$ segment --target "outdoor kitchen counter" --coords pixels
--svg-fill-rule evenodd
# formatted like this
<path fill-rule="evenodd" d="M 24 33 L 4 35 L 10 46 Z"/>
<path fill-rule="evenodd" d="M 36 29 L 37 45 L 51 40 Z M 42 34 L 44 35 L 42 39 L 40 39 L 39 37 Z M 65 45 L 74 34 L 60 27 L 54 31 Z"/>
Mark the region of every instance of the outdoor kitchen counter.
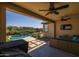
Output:
<path fill-rule="evenodd" d="M 50 45 L 51 46 L 56 48 L 61 49 L 65 51 L 70 52 L 79 56 L 79 40 L 78 42 L 76 41 L 67 40 L 55 39 L 51 39 L 49 43 Z"/>
<path fill-rule="evenodd" d="M 68 40 L 67 38 L 67 40 L 56 38 L 56 40 L 68 41 L 71 42 L 75 43 L 79 43 L 79 40 Z"/>

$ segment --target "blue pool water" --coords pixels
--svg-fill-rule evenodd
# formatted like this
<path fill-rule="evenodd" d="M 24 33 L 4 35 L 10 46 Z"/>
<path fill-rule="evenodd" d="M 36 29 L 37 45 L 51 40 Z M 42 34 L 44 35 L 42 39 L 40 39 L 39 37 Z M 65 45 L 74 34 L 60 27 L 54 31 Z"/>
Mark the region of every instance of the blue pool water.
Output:
<path fill-rule="evenodd" d="M 14 40 L 18 40 L 26 37 L 30 37 L 28 36 L 32 37 L 32 35 L 30 34 L 19 34 L 15 35 L 11 35 L 11 40 L 13 41 Z"/>

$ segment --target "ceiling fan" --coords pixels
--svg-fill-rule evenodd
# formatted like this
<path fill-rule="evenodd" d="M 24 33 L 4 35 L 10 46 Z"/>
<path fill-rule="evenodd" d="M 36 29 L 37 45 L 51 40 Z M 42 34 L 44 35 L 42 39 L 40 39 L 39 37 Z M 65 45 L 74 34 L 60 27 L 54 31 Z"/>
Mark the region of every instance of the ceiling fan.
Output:
<path fill-rule="evenodd" d="M 67 4 L 56 8 L 54 2 L 49 2 L 49 9 L 47 10 L 38 10 L 41 11 L 48 11 L 48 13 L 46 13 L 46 17 L 48 14 L 55 13 L 53 14 L 58 14 L 60 13 L 56 10 L 60 10 L 68 7 L 70 6 Z"/>

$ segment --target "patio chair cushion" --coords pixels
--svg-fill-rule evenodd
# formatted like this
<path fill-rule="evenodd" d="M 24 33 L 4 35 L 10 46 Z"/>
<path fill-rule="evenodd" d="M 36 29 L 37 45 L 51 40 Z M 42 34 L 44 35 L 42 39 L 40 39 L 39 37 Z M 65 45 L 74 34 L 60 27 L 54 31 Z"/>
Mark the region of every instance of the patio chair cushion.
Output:
<path fill-rule="evenodd" d="M 11 48 L 18 48 L 26 52 L 28 51 L 28 42 L 25 42 L 27 41 L 20 39 L 22 40 L 19 40 L 8 42 L 5 43 L 0 45 L 0 50 Z"/>
<path fill-rule="evenodd" d="M 6 49 L 1 51 L 0 56 L 1 57 L 29 57 L 31 55 L 29 55 L 23 51 L 19 49 L 11 48 L 13 49 Z"/>

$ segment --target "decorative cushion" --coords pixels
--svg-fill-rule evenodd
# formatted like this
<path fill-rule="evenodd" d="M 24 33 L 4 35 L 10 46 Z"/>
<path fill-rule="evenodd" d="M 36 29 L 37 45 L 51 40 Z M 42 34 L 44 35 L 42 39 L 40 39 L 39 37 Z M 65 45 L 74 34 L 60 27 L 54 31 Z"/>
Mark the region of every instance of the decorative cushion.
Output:
<path fill-rule="evenodd" d="M 79 35 L 73 35 L 72 38 L 73 41 L 79 41 Z"/>
<path fill-rule="evenodd" d="M 77 40 L 77 37 L 75 35 L 72 39 L 73 41 Z"/>

